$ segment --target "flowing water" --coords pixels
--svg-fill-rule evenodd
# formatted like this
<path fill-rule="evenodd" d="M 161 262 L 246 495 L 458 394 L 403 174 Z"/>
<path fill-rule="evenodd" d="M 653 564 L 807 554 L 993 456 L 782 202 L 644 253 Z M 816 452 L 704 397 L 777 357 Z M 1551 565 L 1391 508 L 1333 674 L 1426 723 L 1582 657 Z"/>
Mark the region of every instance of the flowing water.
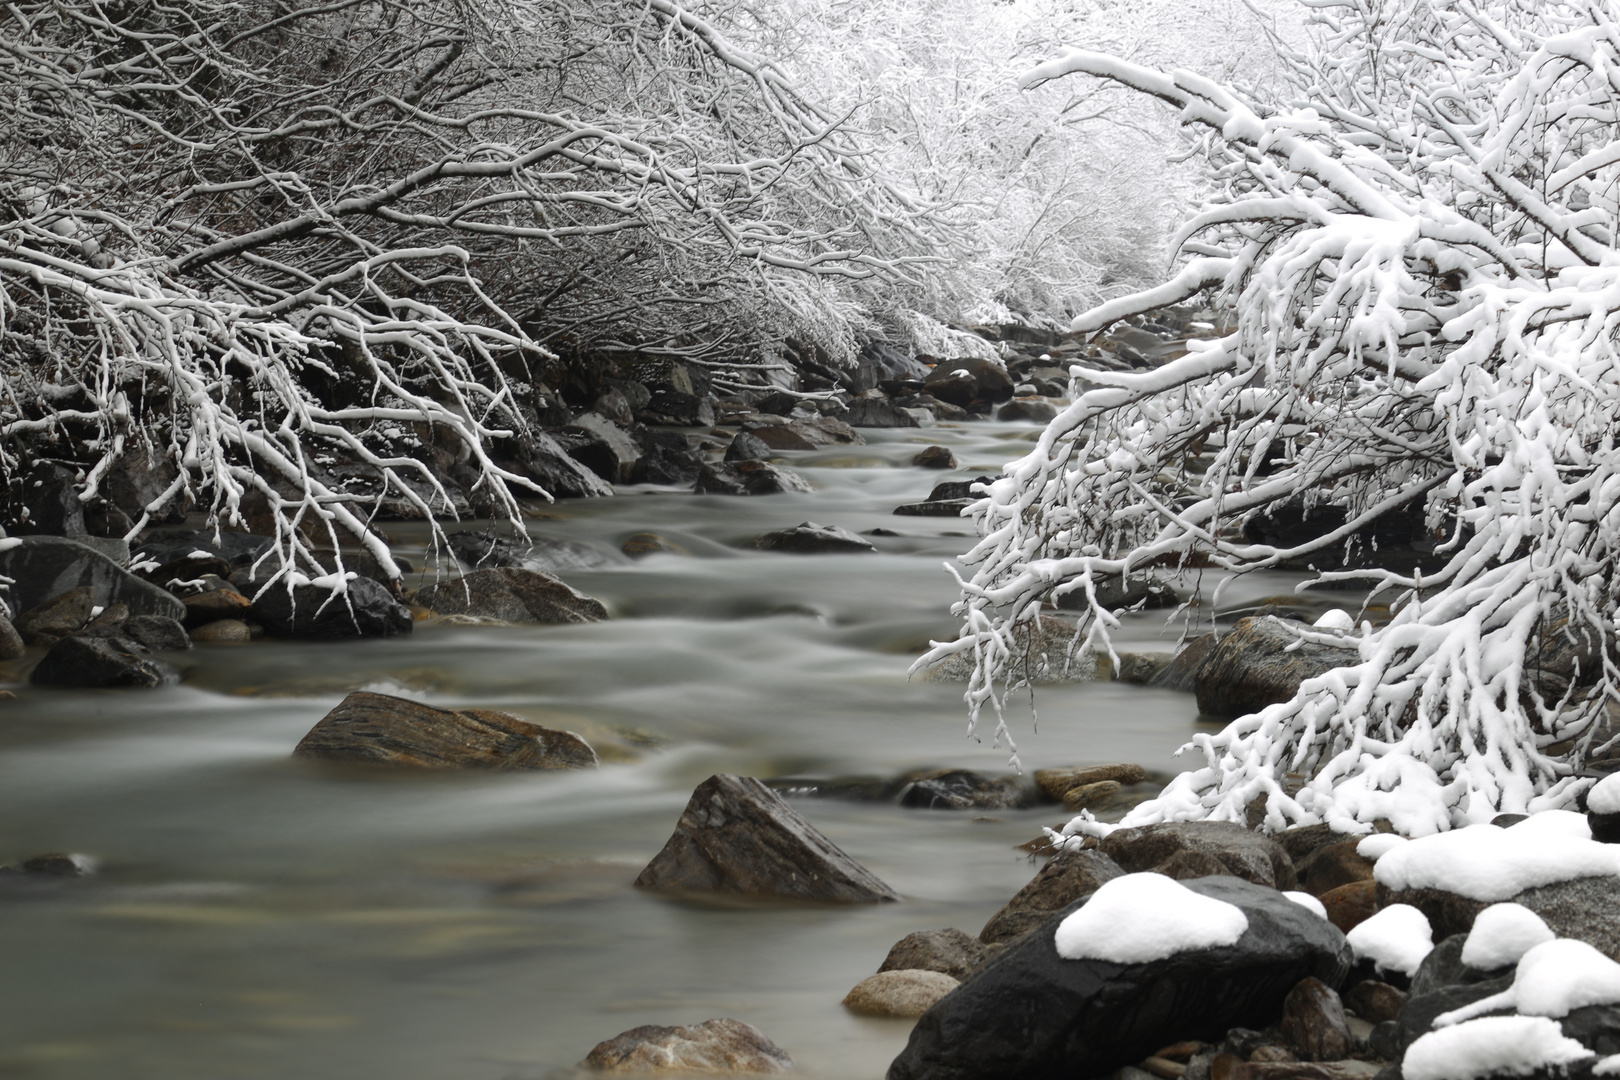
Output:
<path fill-rule="evenodd" d="M 909 931 L 954 925 L 973 933 L 1037 868 L 1016 846 L 1064 819 L 1061 807 L 980 814 L 799 798 L 794 805 L 837 844 L 904 895 L 904 903 L 854 907 L 670 899 L 633 890 L 631 880 L 664 843 L 693 786 L 717 771 L 760 776 L 894 775 L 926 765 L 1004 771 L 1008 753 L 967 737 L 961 685 L 907 679 L 907 669 L 930 638 L 954 637 L 948 562 L 972 544 L 965 521 L 891 516 L 938 480 L 997 470 L 1036 436 L 1032 426 L 978 424 L 868 434 L 868 446 L 783 456 L 818 488 L 813 494 L 730 499 L 632 487 L 614 498 L 552 505 L 529 524 L 537 535 L 586 543 L 612 555 L 629 534 L 651 529 L 685 552 L 612 562 L 565 578 L 609 605 L 611 621 L 568 627 L 425 627 L 406 640 L 197 648 L 181 686 L 138 692 L 50 692 L 11 682 L 17 700 L 0 702 L 0 862 L 51 849 L 91 853 L 101 861 L 97 877 L 0 889 L 0 1079 L 539 1080 L 577 1063 L 596 1042 L 632 1027 L 731 1016 L 754 1023 L 787 1050 L 808 1078 L 876 1080 L 904 1043 L 911 1023 L 851 1016 L 838 1002 Z M 445 773 L 342 768 L 289 758 L 296 741 L 350 689 L 405 693 L 439 705 L 492 707 L 586 735 L 604 755 L 600 770 L 570 773 Z M 1174 772 L 1173 752 L 1196 728 L 1190 695 L 1109 683 L 1041 688 L 1038 732 L 1026 712 L 1013 723 L 1025 769 L 1127 760 Z M 804 521 L 902 533 L 874 539 L 879 555 L 779 555 L 753 551 L 753 536 Z M 1121 641 L 1151 650 L 1174 647 L 1162 613 L 1131 616 Z M 926 442 L 952 445 L 965 468 L 948 475 L 911 468 L 908 459 Z M 1293 583 L 1276 574 L 1223 598 L 1235 606 Z M 402 525 L 392 534 L 399 552 L 420 561 L 425 533 Z"/>

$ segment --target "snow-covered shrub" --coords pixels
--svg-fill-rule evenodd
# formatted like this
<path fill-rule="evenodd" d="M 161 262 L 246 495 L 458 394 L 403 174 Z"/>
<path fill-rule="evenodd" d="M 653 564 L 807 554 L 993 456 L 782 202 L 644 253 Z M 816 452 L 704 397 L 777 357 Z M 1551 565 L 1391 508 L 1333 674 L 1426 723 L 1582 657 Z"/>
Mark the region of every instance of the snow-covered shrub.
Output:
<path fill-rule="evenodd" d="M 971 650 L 979 662 L 968 704 L 1001 713 L 1018 681 L 1015 628 L 1057 592 L 1093 593 L 1106 578 L 1154 567 L 1244 573 L 1308 559 L 1328 578 L 1363 580 L 1393 606 L 1389 623 L 1354 636 L 1361 662 L 1306 681 L 1296 696 L 1192 742 L 1203 760 L 1125 821 L 1262 817 L 1268 828 L 1323 821 L 1358 830 L 1383 817 L 1410 835 L 1570 803 L 1583 783 L 1571 773 L 1603 751 L 1604 711 L 1620 689 L 1613 645 L 1620 513 L 1619 253 L 1614 244 L 1620 198 L 1620 36 L 1604 3 L 1443 0 L 1311 0 L 1319 18 L 1313 48 L 1290 56 L 1293 87 L 1266 106 L 1190 72 L 1163 73 L 1094 52 L 1070 51 L 1028 73 L 1028 86 L 1070 76 L 1106 80 L 1168 103 L 1202 139 L 1220 194 L 1176 234 L 1181 268 L 1164 285 L 1101 305 L 1074 320 L 1078 332 L 1210 291 L 1237 308 L 1237 331 L 1145 373 L 1076 372 L 1078 396 L 975 511 L 984 538 L 966 558 L 978 567 L 958 606 L 965 632 L 931 656 Z M 1345 546 L 1381 515 L 1420 508 L 1442 564 L 1436 569 L 1345 570 Z M 1344 525 L 1289 549 L 1244 539 L 1243 522 L 1294 499 L 1342 508 Z M 1116 621 L 1092 602 L 1086 643 L 1105 650 Z M 1342 636 L 1302 627 L 1301 637 L 1343 644 Z M 1563 658 L 1556 679 L 1539 669 Z"/>

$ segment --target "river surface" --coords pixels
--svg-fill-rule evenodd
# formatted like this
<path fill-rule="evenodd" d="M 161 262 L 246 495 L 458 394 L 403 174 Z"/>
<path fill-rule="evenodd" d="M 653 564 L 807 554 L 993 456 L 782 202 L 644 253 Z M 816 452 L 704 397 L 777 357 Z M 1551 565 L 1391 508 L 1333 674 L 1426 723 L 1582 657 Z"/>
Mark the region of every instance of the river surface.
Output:
<path fill-rule="evenodd" d="M 976 424 L 907 431 L 866 430 L 869 445 L 781 456 L 817 488 L 813 494 L 734 499 L 647 488 L 539 509 L 531 531 L 613 552 L 633 532 L 654 531 L 684 550 L 562 575 L 609 606 L 610 621 L 570 627 L 422 627 L 410 638 L 333 644 L 274 643 L 196 648 L 182 685 L 148 692 L 40 691 L 18 682 L 27 662 L 0 669 L 17 700 L 0 702 L 0 863 L 53 849 L 89 853 L 101 862 L 98 876 L 0 891 L 0 1078 L 7 1080 L 538 1080 L 564 1074 L 599 1041 L 636 1026 L 736 1017 L 762 1028 L 814 1080 L 877 1080 L 905 1042 L 911 1022 L 855 1017 L 839 1001 L 908 932 L 951 925 L 975 933 L 1038 868 L 1016 846 L 1067 817 L 1059 807 L 982 814 L 796 798 L 796 809 L 906 898 L 902 903 L 855 907 L 670 899 L 633 890 L 631 880 L 665 842 L 693 787 L 716 771 L 768 777 L 896 774 L 926 766 L 1005 772 L 1008 753 L 967 737 L 961 684 L 908 680 L 907 669 L 930 638 L 955 637 L 947 563 L 972 545 L 969 522 L 891 515 L 940 480 L 996 471 L 1036 437 L 1033 425 Z M 587 736 L 605 758 L 595 772 L 507 774 L 358 770 L 291 759 L 291 748 L 348 690 L 405 693 L 439 705 L 497 708 Z M 1025 711 L 1012 721 L 1024 768 L 1130 761 L 1173 773 L 1173 752 L 1196 728 L 1191 695 L 1108 683 L 1040 688 L 1038 732 Z M 802 556 L 754 552 L 753 536 L 806 521 L 902 533 L 875 539 L 878 555 Z M 1162 612 L 1128 617 L 1120 648 L 1173 649 Z M 964 464 L 954 475 L 911 468 L 909 458 L 929 442 L 950 444 Z M 1275 574 L 1222 597 L 1233 607 L 1290 588 L 1295 579 Z M 423 531 L 390 525 L 397 550 L 421 564 Z"/>

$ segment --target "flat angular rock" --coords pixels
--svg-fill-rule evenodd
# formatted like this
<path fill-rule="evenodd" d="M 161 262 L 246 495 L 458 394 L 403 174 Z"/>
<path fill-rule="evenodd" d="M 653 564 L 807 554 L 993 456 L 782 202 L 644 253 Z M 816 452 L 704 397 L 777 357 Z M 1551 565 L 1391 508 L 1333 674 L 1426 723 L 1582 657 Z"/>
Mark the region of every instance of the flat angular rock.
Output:
<path fill-rule="evenodd" d="M 1242 619 L 1211 648 L 1194 676 L 1199 712 L 1212 717 L 1236 717 L 1259 711 L 1268 705 L 1290 700 L 1304 681 L 1336 668 L 1361 662 L 1356 648 L 1341 648 L 1307 643 L 1287 652 L 1300 639 L 1282 619 L 1253 617 Z"/>
<path fill-rule="evenodd" d="M 469 615 L 515 623 L 561 624 L 594 622 L 607 618 L 606 608 L 595 598 L 574 589 L 552 575 L 531 570 L 501 567 L 473 571 L 458 579 L 425 587 L 412 595 L 412 602 L 442 615 Z"/>
<path fill-rule="evenodd" d="M 250 610 L 251 618 L 274 636 L 315 640 L 329 640 L 409 634 L 413 627 L 410 612 L 394 598 L 384 586 L 368 578 L 356 576 L 347 580 L 345 594 L 335 595 L 328 587 L 310 583 L 289 588 L 285 579 L 270 582 L 256 593 Z"/>
<path fill-rule="evenodd" d="M 22 612 L 16 623 L 17 631 L 29 645 L 51 645 L 63 638 L 84 628 L 90 621 L 95 607 L 95 589 L 89 585 L 66 591 Z"/>
<path fill-rule="evenodd" d="M 1266 1027 L 1278 1017 L 1287 994 L 1304 978 L 1315 977 L 1332 987 L 1349 969 L 1350 955 L 1342 935 L 1328 923 L 1273 890 L 1228 876 L 1183 882 L 1185 888 L 1240 908 L 1248 927 L 1234 944 L 1183 951 L 1157 961 L 1127 964 L 1098 960 L 1069 960 L 1058 955 L 1053 937 L 1060 922 L 1085 902 L 1073 903 L 984 965 L 918 1020 L 907 1046 L 888 1069 L 888 1080 L 1037 1080 L 1104 1076 L 1123 1066 L 1141 1061 L 1173 1039 L 1218 1042 L 1232 1027 Z"/>
<path fill-rule="evenodd" d="M 921 502 L 906 504 L 896 507 L 893 513 L 898 516 L 917 516 L 960 517 L 963 510 L 977 502 L 977 499 L 963 498 L 959 499 L 929 500 Z"/>
<path fill-rule="evenodd" d="M 1230 822 L 1175 822 L 1115 830 L 1102 840 L 1099 848 L 1127 872 L 1150 871 L 1180 851 L 1199 851 L 1213 856 L 1226 866 L 1230 874 L 1281 891 L 1295 888 L 1295 870 L 1286 850 L 1269 838 Z"/>
<path fill-rule="evenodd" d="M 870 542 L 847 530 L 837 526 L 825 526 L 812 522 L 804 522 L 796 527 L 762 535 L 755 540 L 755 547 L 760 550 L 805 554 L 826 553 L 871 553 L 877 550 Z"/>
<path fill-rule="evenodd" d="M 851 1011 L 867 1015 L 895 1018 L 917 1018 L 960 985 L 959 979 L 936 971 L 917 969 L 895 969 L 881 972 L 862 980 L 844 998 L 842 1004 Z"/>
<path fill-rule="evenodd" d="M 76 688 L 148 688 L 178 681 L 177 672 L 167 664 L 152 659 L 135 643 L 119 638 L 97 638 L 70 636 L 56 642 L 32 671 L 29 681 L 36 685 Z"/>
<path fill-rule="evenodd" d="M 790 470 L 760 461 L 736 461 L 704 465 L 698 476 L 694 490 L 699 493 L 741 496 L 789 493 L 808 493 L 813 490 L 803 478 Z"/>
<path fill-rule="evenodd" d="M 943 973 L 959 980 L 971 973 L 984 959 L 985 945 L 959 929 L 949 928 L 914 932 L 895 944 L 879 968 L 880 972 L 895 970 L 923 970 Z"/>
<path fill-rule="evenodd" d="M 755 461 L 768 461 L 772 455 L 772 446 L 755 434 L 744 431 L 738 433 L 729 445 L 724 456 L 724 462 Z"/>
<path fill-rule="evenodd" d="M 1106 882 L 1122 875 L 1124 871 L 1106 855 L 1095 849 L 1063 851 L 1050 860 L 1009 902 L 988 921 L 978 937 L 985 944 L 1011 941 L 1041 926 L 1058 911 L 1089 895 Z"/>
<path fill-rule="evenodd" d="M 734 1019 L 720 1018 L 689 1026 L 642 1025 L 596 1045 L 582 1064 L 602 1072 L 640 1074 L 653 1073 L 766 1074 L 790 1071 L 793 1065 L 787 1054 L 754 1026 Z"/>
<path fill-rule="evenodd" d="M 144 649 L 152 651 L 184 651 L 191 647 L 190 638 L 181 623 L 177 620 L 163 616 L 130 616 L 119 624 L 115 636 L 134 643 Z"/>
<path fill-rule="evenodd" d="M 183 601 L 186 609 L 185 625 L 189 628 L 196 628 L 221 619 L 244 619 L 253 603 L 249 598 L 233 589 L 217 589 L 186 597 Z"/>
<path fill-rule="evenodd" d="M 317 723 L 295 748 L 293 756 L 430 768 L 479 768 L 505 770 L 555 770 L 597 767 L 597 758 L 588 744 L 576 734 L 548 728 L 493 710 L 444 710 L 406 699 L 356 690 Z"/>
<path fill-rule="evenodd" d="M 843 852 L 757 779 L 722 774 L 711 777 L 696 788 L 669 841 L 636 879 L 636 887 L 691 892 L 719 892 L 844 903 L 866 903 L 899 900 L 895 892 Z"/>
<path fill-rule="evenodd" d="M 852 401 L 845 419 L 853 427 L 901 428 L 913 428 L 921 426 L 918 419 L 905 410 L 896 406 L 879 391 L 871 390 Z"/>

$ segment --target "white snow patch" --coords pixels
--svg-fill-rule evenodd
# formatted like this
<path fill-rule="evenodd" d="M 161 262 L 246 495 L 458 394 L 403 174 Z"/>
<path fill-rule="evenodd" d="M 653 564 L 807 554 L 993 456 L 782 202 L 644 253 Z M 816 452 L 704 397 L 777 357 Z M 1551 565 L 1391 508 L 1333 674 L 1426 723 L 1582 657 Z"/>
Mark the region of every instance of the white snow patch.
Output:
<path fill-rule="evenodd" d="M 1592 836 L 1589 822 L 1585 814 L 1569 810 L 1546 810 L 1534 814 L 1508 827 L 1517 837 L 1528 834 L 1562 836 L 1582 840 L 1590 840 Z"/>
<path fill-rule="evenodd" d="M 1620 1003 L 1620 966 L 1588 943 L 1572 939 L 1559 939 L 1531 947 L 1519 961 L 1513 983 L 1508 989 L 1437 1017 L 1436 1027 L 1457 1024 L 1482 1014 L 1511 1007 L 1523 1015 L 1560 1018 L 1581 1007 Z"/>
<path fill-rule="evenodd" d="M 1342 609 L 1336 608 L 1327 611 L 1314 622 L 1314 627 L 1321 629 L 1333 631 L 1350 631 L 1354 629 L 1354 621 L 1352 616 Z"/>
<path fill-rule="evenodd" d="M 1319 899 L 1312 894 L 1300 891 L 1286 891 L 1282 894 L 1288 899 L 1311 911 L 1323 919 L 1328 919 L 1326 908 Z"/>
<path fill-rule="evenodd" d="M 1248 919 L 1239 907 L 1192 891 L 1178 881 L 1157 873 L 1132 873 L 1111 880 L 1101 886 L 1084 906 L 1064 919 L 1055 932 L 1056 952 L 1065 959 L 1098 959 L 1118 963 L 1140 963 L 1166 958 L 1180 952 L 1234 944 L 1248 928 Z"/>
<path fill-rule="evenodd" d="M 1383 855 L 1407 842 L 1406 838 L 1393 834 L 1374 834 L 1361 840 L 1357 847 L 1357 853 L 1364 858 L 1376 861 Z"/>
<path fill-rule="evenodd" d="M 22 546 L 23 542 L 20 538 L 0 538 L 0 553 L 12 550 L 18 547 Z"/>
<path fill-rule="evenodd" d="M 1371 959 L 1378 969 L 1398 971 L 1408 975 L 1414 974 L 1420 963 L 1433 948 L 1432 929 L 1428 919 L 1417 908 L 1403 904 L 1394 904 L 1383 909 L 1354 927 L 1346 937 L 1357 959 Z"/>
<path fill-rule="evenodd" d="M 1510 902 L 1493 904 L 1478 914 L 1463 947 L 1461 958 L 1464 964 L 1480 970 L 1490 970 L 1515 964 L 1531 949 L 1538 945 L 1554 940 L 1556 936 L 1539 916 L 1522 905 Z"/>
<path fill-rule="evenodd" d="M 1613 1075 L 1620 1072 L 1620 1053 L 1602 1058 L 1593 1066 L 1592 1071 L 1594 1075 L 1601 1076 Z"/>
<path fill-rule="evenodd" d="M 1507 829 L 1483 823 L 1410 841 L 1380 856 L 1374 872 L 1378 882 L 1393 890 L 1433 887 L 1483 902 L 1505 901 L 1525 889 L 1578 878 L 1620 874 L 1620 845 L 1607 845 L 1573 835 L 1571 823 L 1560 816 L 1544 824 L 1531 822 L 1556 812 L 1548 811 Z"/>
<path fill-rule="evenodd" d="M 1590 789 L 1587 801 L 1589 811 L 1601 814 L 1611 814 L 1620 813 L 1620 771 L 1605 777 Z M 0 550 L 4 550 L 4 546 L 0 546 Z M 0 540 L 0 545 L 6 543 Z"/>
<path fill-rule="evenodd" d="M 1577 1041 L 1565 1036 L 1556 1021 L 1542 1017 L 1524 1016 L 1487 1017 L 1426 1033 L 1411 1044 L 1401 1065 L 1405 1080 L 1479 1080 L 1486 1077 L 1527 1075 L 1549 1066 L 1563 1066 L 1595 1056 Z"/>

